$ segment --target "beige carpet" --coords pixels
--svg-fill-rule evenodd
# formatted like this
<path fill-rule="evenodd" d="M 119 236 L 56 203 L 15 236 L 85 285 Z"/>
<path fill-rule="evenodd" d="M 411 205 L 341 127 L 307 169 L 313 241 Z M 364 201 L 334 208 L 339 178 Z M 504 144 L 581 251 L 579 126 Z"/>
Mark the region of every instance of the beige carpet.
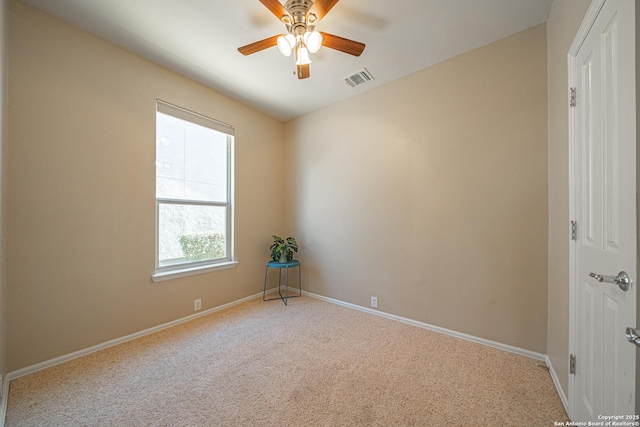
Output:
<path fill-rule="evenodd" d="M 480 426 L 552 426 L 554 421 L 568 420 L 548 372 L 531 359 L 307 297 L 290 299 L 288 308 L 279 301 L 264 302 L 256 300 L 14 380 L 10 385 L 6 426 Z"/>

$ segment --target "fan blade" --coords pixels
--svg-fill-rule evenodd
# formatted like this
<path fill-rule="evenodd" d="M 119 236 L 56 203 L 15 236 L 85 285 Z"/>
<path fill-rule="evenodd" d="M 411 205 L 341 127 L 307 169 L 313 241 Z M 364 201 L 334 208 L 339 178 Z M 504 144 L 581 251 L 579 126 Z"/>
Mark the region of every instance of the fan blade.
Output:
<path fill-rule="evenodd" d="M 258 41 L 238 48 L 239 52 L 246 56 L 260 51 L 277 45 L 277 39 L 280 35 L 276 35 L 263 40 Z"/>
<path fill-rule="evenodd" d="M 280 20 L 281 20 L 283 16 L 289 16 L 289 14 L 282 4 L 277 0 L 258 0 L 266 7 Z"/>
<path fill-rule="evenodd" d="M 297 71 L 298 79 L 305 79 L 310 77 L 310 68 L 309 64 L 304 64 L 306 65 L 298 65 L 297 67 Z"/>
<path fill-rule="evenodd" d="M 339 0 L 314 0 L 314 1 L 308 13 L 316 15 L 318 21 L 322 19 Z"/>
<path fill-rule="evenodd" d="M 356 56 L 360 56 L 365 48 L 365 44 L 341 37 L 326 33 L 322 32 L 323 40 L 322 45 L 326 47 L 340 51 L 349 54 Z"/>

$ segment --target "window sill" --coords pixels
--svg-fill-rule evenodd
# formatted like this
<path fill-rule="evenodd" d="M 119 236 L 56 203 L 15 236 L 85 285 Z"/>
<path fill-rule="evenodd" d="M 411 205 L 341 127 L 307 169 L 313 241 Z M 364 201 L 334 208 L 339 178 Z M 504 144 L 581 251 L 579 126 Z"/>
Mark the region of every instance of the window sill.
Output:
<path fill-rule="evenodd" d="M 158 272 L 152 276 L 152 281 L 155 283 L 195 275 L 207 273 L 220 270 L 235 268 L 239 261 L 235 260 L 236 261 L 230 261 L 213 265 L 209 265 L 173 270 Z"/>

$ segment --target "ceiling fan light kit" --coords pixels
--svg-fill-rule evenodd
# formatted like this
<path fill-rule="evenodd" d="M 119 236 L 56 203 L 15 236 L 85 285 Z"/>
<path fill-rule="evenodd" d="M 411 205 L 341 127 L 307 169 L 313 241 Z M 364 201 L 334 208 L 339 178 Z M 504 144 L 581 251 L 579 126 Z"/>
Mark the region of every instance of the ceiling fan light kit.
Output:
<path fill-rule="evenodd" d="M 312 62 L 310 58 L 309 57 L 309 53 L 307 48 L 302 46 L 297 48 L 297 56 L 296 65 L 307 65 L 311 63 Z"/>
<path fill-rule="evenodd" d="M 317 31 L 309 31 L 303 34 L 303 39 L 310 53 L 315 53 L 319 50 L 322 45 L 323 38 L 321 33 Z"/>
<path fill-rule="evenodd" d="M 246 56 L 271 47 L 276 46 L 283 55 L 288 57 L 295 50 L 296 65 L 298 78 L 302 79 L 310 77 L 309 66 L 311 60 L 308 53 L 315 53 L 323 46 L 359 57 L 366 46 L 362 43 L 315 30 L 315 26 L 339 0 L 288 0 L 284 6 L 277 0 L 258 0 L 286 25 L 287 34 L 275 36 L 238 48 L 239 52 Z"/>
<path fill-rule="evenodd" d="M 290 56 L 292 51 L 296 44 L 296 38 L 291 34 L 287 34 L 286 36 L 280 35 L 277 39 L 277 46 L 281 53 L 285 56 Z"/>

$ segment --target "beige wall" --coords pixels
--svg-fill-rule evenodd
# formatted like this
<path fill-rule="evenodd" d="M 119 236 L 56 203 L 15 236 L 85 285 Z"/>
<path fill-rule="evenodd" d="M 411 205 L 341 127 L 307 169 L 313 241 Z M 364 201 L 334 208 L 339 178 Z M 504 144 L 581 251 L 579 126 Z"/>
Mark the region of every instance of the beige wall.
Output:
<path fill-rule="evenodd" d="M 192 314 L 194 298 L 202 298 L 203 310 L 262 291 L 264 265 L 272 234 L 284 232 L 283 213 L 283 124 L 194 82 L 144 60 L 20 2 L 9 1 L 9 147 L 11 159 L 8 168 L 8 279 L 10 304 L 8 312 L 8 371 L 12 371 L 40 362 Z M 155 102 L 158 98 L 236 126 L 236 254 L 239 259 L 238 268 L 153 284 L 155 227 Z"/>
<path fill-rule="evenodd" d="M 382 311 L 537 352 L 546 353 L 547 317 L 547 139 L 546 28 L 543 24 L 285 124 L 287 170 L 292 172 L 285 185 L 287 233 L 298 238 L 302 246 L 304 285 L 311 292 L 368 307 L 371 295 L 377 296 Z"/>
<path fill-rule="evenodd" d="M 7 40 L 7 7 L 6 0 L 0 0 L 0 374 L 3 378 L 7 371 L 6 366 L 7 344 L 7 288 L 6 267 L 7 205 L 6 201 L 7 187 L 7 136 L 8 132 L 7 119 L 8 114 L 7 101 L 7 54 L 6 50 Z"/>
<path fill-rule="evenodd" d="M 547 24 L 548 68 L 548 143 L 549 217 L 548 314 L 547 353 L 565 394 L 568 395 L 569 309 L 569 225 L 571 218 L 569 218 L 568 131 L 568 81 L 567 54 L 590 3 L 585 0 L 554 0 Z"/>

